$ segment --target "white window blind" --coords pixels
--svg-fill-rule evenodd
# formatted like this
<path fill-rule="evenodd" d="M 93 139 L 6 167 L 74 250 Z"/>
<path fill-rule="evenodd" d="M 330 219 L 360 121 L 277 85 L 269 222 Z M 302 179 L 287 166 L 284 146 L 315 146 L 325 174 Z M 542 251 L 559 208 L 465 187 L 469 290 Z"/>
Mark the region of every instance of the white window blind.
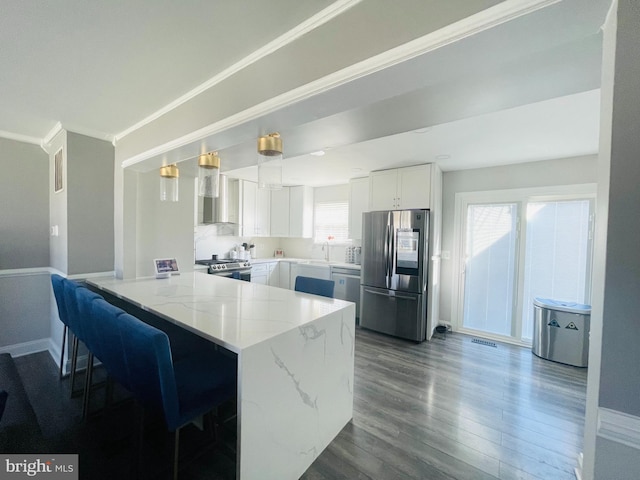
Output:
<path fill-rule="evenodd" d="M 314 219 L 314 242 L 318 243 L 322 243 L 330 240 L 334 242 L 346 242 L 348 239 L 348 222 L 349 206 L 347 201 L 342 202 L 319 202 L 315 204 Z"/>

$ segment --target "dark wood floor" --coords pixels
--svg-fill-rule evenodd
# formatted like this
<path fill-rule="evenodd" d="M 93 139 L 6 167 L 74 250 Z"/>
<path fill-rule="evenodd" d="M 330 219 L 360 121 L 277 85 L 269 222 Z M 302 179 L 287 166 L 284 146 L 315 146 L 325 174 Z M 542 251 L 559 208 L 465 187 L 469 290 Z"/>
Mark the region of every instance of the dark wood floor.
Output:
<path fill-rule="evenodd" d="M 354 418 L 306 472 L 303 479 L 497 479 L 575 479 L 573 471 L 582 443 L 586 382 L 586 370 L 562 365 L 536 358 L 528 349 L 498 343 L 494 347 L 472 342 L 472 337 L 453 333 L 419 345 L 358 329 L 356 337 L 356 366 Z M 118 414 L 120 434 L 105 433 L 104 428 L 114 426 L 114 420 L 94 420 L 84 427 L 79 422 L 79 400 L 68 400 L 66 381 L 58 382 L 54 363 L 45 352 L 15 359 L 45 437 L 58 440 L 52 443 L 71 452 L 76 447 L 81 453 L 81 478 L 115 478 L 114 465 L 121 464 L 120 479 L 130 456 L 130 447 L 116 439 L 126 435 L 128 413 Z M 234 477 L 232 460 L 225 453 L 206 453 L 180 474 L 183 479 L 228 479 Z"/>

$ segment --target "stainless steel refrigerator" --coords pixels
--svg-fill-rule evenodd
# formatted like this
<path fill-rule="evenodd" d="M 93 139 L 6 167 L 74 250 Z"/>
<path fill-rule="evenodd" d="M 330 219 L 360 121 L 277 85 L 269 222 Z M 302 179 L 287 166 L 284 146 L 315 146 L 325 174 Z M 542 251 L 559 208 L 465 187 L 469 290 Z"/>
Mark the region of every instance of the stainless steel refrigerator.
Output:
<path fill-rule="evenodd" d="M 427 289 L 429 249 L 429 210 L 403 210 L 370 212 L 363 213 L 362 256 L 360 298 L 360 326 L 372 330 L 395 336 L 420 342 L 425 340 L 427 335 Z"/>

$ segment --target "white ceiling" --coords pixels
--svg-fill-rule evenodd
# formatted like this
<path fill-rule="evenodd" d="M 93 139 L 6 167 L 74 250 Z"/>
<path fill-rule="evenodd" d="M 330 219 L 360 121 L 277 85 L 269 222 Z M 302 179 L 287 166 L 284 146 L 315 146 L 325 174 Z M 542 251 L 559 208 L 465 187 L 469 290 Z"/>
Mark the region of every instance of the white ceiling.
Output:
<path fill-rule="evenodd" d="M 128 128 L 330 5 L 333 0 L 150 0 L 98 1 L 77 0 L 43 1 L 3 0 L 0 9 L 0 62 L 2 69 L 0 81 L 0 132 L 42 139 L 59 122 L 67 129 L 101 138 L 110 138 Z"/>
<path fill-rule="evenodd" d="M 262 124 L 278 124 L 285 141 L 284 183 L 318 185 L 339 184 L 377 169 L 436 161 L 445 171 L 591 154 L 598 150 L 600 40 L 598 32 L 610 0 L 563 0 L 548 7 L 446 45 L 411 60 L 342 85 L 326 93 L 275 112 L 270 118 L 258 118 L 241 133 L 248 139 L 220 151 L 225 172 L 232 176 L 255 179 L 255 133 Z M 0 81 L 0 136 L 37 143 L 59 124 L 68 130 L 110 140 L 272 41 L 330 8 L 349 7 L 359 0 L 218 0 L 214 1 L 130 0 L 126 2 L 88 2 L 84 0 L 64 0 L 60 2 L 31 2 L 4 0 L 0 17 L 0 61 L 3 66 Z M 193 144 L 163 155 L 163 159 L 180 163 L 182 173 L 195 173 Z M 447 1 L 432 1 L 428 8 L 419 0 L 404 5 L 447 16 Z M 219 138 L 202 138 L 196 148 L 219 149 Z M 155 168 L 155 162 L 137 166 L 140 172 Z M 327 154 L 312 158 L 308 153 L 323 148 Z M 483 0 L 484 9 L 498 1 Z M 385 0 L 373 0 L 382 9 Z"/>

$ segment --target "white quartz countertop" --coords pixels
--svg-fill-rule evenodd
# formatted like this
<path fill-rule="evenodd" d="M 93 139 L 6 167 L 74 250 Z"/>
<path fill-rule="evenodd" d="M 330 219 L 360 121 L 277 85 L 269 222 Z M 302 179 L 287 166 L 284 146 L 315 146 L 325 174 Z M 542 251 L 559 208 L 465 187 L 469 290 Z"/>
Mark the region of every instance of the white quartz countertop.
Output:
<path fill-rule="evenodd" d="M 110 277 L 99 277 L 88 279 L 88 283 L 96 287 L 196 333 L 238 354 L 244 349 L 305 325 L 332 313 L 350 307 L 352 303 L 269 286 L 210 275 L 201 271 L 193 271 L 163 279 L 157 279 L 152 277 L 123 280 Z"/>

